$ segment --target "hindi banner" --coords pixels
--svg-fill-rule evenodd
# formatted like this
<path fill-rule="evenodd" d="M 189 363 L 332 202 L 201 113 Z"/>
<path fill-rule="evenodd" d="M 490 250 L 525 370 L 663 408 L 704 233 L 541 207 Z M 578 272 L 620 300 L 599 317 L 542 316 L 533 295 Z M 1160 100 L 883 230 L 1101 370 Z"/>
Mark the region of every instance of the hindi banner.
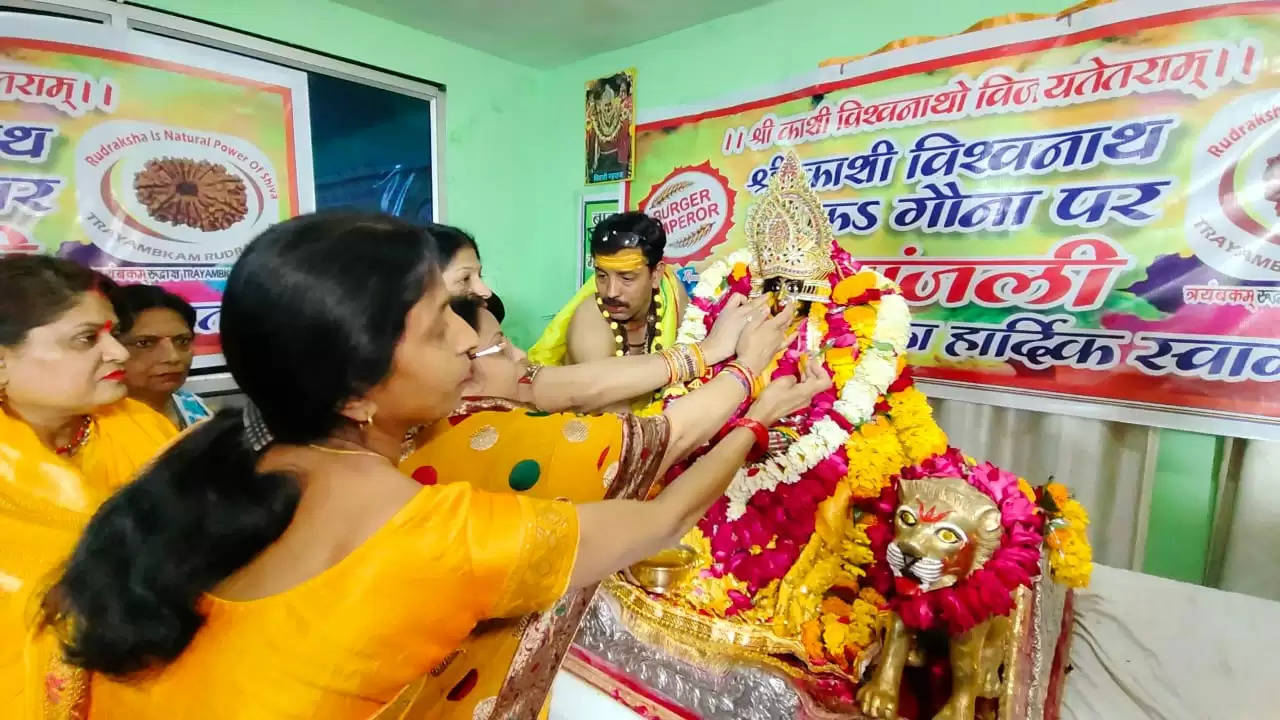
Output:
<path fill-rule="evenodd" d="M 661 219 L 668 233 L 668 259 L 690 285 L 710 260 L 744 245 L 744 219 L 754 197 L 764 192 L 788 147 L 799 153 L 838 241 L 860 261 L 898 282 L 914 310 L 913 363 L 934 394 L 1194 430 L 1259 437 L 1280 437 L 1280 75 L 1280 2 L 1178 2 L 1148 7 L 1119 3 L 908 47 L 829 68 L 784 86 L 713 105 L 642 116 L 637 128 L 635 177 L 628 189 L 628 204 Z"/>
<path fill-rule="evenodd" d="M 252 237 L 278 221 L 315 208 L 306 73 L 179 41 L 72 20 L 24 16 L 20 23 L 6 23 L 0 33 L 0 253 L 39 252 L 75 259 L 124 284 L 159 284 L 189 300 L 197 310 L 196 368 L 220 365 L 219 320 L 221 296 L 230 267 Z"/>

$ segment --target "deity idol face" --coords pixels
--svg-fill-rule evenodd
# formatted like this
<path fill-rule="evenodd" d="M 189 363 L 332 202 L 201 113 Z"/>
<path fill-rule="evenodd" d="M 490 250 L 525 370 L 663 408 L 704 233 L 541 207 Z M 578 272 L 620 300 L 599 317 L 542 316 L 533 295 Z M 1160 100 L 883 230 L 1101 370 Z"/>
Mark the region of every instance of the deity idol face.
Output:
<path fill-rule="evenodd" d="M 894 515 L 895 535 L 887 550 L 887 559 L 894 575 L 905 581 L 910 591 L 921 592 L 951 586 L 985 564 L 999 544 L 1002 529 L 1000 510 L 989 497 L 960 478 L 926 478 L 917 480 L 901 480 L 899 486 L 899 507 Z"/>
<path fill-rule="evenodd" d="M 798 301 L 800 305 L 799 312 L 806 313 L 810 302 L 827 302 L 827 298 L 819 296 L 816 291 L 817 284 L 789 278 L 774 277 L 763 280 L 762 291 L 774 293 L 779 306 L 785 305 L 793 301 Z"/>
<path fill-rule="evenodd" d="M 623 113 L 622 102 L 622 97 L 613 91 L 612 87 L 606 86 L 594 103 L 594 116 L 602 137 L 611 138 L 616 135 L 621 126 Z"/>

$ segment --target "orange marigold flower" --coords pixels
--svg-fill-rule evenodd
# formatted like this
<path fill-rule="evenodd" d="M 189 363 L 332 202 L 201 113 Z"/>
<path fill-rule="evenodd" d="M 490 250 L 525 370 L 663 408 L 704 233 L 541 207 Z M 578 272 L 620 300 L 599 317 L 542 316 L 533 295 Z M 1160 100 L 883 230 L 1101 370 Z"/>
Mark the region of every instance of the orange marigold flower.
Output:
<path fill-rule="evenodd" d="M 1019 476 L 1018 481 L 1018 486 L 1021 491 L 1030 501 L 1034 503 L 1036 502 L 1036 498 L 1034 490 L 1028 482 Z"/>
<path fill-rule="evenodd" d="M 817 662 L 825 660 L 824 646 L 822 640 L 822 625 L 818 619 L 811 619 L 802 625 L 802 641 L 807 655 L 811 662 Z"/>
<path fill-rule="evenodd" d="M 1046 489 L 1052 497 L 1056 504 L 1060 508 L 1066 504 L 1070 496 L 1069 491 L 1064 485 L 1057 483 L 1050 483 L 1046 485 Z"/>
<path fill-rule="evenodd" d="M 748 266 L 742 262 L 738 262 L 733 267 L 731 273 L 731 278 L 734 280 L 738 280 L 744 277 L 748 274 Z"/>
<path fill-rule="evenodd" d="M 827 613 L 841 617 L 847 617 L 852 614 L 853 609 L 850 605 L 839 598 L 833 596 L 829 596 L 823 599 L 821 606 L 822 612 Z"/>
<path fill-rule="evenodd" d="M 874 288 L 876 283 L 876 277 L 874 273 L 869 271 L 862 271 L 852 276 L 845 278 L 836 285 L 832 293 L 832 299 L 837 305 L 842 305 Z"/>
<path fill-rule="evenodd" d="M 853 361 L 852 352 L 852 348 L 848 347 L 834 347 L 826 350 L 825 358 L 828 364 L 834 367 L 839 364 L 851 364 Z"/>
<path fill-rule="evenodd" d="M 877 309 L 869 305 L 860 305 L 847 308 L 844 312 L 844 318 L 849 325 L 856 330 L 858 327 L 874 327 L 877 315 Z"/>

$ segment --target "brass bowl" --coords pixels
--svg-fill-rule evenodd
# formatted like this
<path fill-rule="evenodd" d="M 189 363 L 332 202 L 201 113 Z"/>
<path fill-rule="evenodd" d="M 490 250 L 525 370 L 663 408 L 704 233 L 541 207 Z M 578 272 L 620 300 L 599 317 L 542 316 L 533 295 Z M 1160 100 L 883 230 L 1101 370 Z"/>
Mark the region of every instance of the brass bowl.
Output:
<path fill-rule="evenodd" d="M 624 570 L 623 575 L 630 582 L 651 593 L 663 595 L 689 578 L 697 567 L 698 557 L 697 551 L 685 544 L 665 550 Z"/>

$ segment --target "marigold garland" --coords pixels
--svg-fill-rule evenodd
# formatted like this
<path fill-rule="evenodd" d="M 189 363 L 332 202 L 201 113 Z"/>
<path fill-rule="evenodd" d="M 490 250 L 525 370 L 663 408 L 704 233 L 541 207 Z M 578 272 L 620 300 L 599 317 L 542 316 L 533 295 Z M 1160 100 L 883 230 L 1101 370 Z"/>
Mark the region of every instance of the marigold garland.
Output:
<path fill-rule="evenodd" d="M 1040 504 L 1043 508 L 1048 504 L 1048 516 L 1046 542 L 1051 574 L 1055 581 L 1074 588 L 1085 588 L 1090 581 L 1092 569 L 1092 551 L 1087 537 L 1088 515 L 1083 505 L 1071 496 L 1069 490 L 1059 483 L 1049 482 L 1041 490 L 1041 500 L 1046 493 L 1053 502 Z"/>

